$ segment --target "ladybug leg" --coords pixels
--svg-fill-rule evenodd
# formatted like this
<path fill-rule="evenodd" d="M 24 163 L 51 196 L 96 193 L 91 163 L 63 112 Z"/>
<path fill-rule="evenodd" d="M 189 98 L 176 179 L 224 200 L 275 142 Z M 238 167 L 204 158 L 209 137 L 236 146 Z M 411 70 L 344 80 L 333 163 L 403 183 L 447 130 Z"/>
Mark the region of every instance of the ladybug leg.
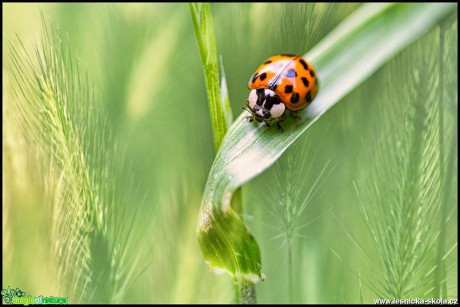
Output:
<path fill-rule="evenodd" d="M 287 117 L 285 113 L 283 113 L 283 115 L 278 118 L 277 118 L 273 121 L 275 122 L 277 126 L 279 131 L 284 131 L 284 130 L 280 123 L 281 122 L 285 120 L 286 120 Z"/>
<path fill-rule="evenodd" d="M 279 121 L 276 122 L 276 123 L 279 131 L 283 132 L 284 130 Z"/>
<path fill-rule="evenodd" d="M 277 119 L 276 123 L 279 131 L 282 131 L 280 132 L 284 131 L 284 130 L 280 123 L 281 122 L 287 119 L 286 113 L 282 113 L 284 114 L 279 118 Z"/>
<path fill-rule="evenodd" d="M 244 119 L 249 120 L 247 121 L 252 122 L 254 120 L 253 116 L 245 116 Z"/>
<path fill-rule="evenodd" d="M 298 114 L 297 111 L 290 111 L 290 116 L 295 119 L 298 120 L 302 119 L 301 118 Z"/>

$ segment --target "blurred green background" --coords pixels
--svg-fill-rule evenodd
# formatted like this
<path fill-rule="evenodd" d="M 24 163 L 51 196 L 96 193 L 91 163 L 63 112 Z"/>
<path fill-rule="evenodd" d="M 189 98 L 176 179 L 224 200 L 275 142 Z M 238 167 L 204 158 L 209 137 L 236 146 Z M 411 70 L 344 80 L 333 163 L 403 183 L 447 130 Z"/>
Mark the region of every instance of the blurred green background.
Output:
<path fill-rule="evenodd" d="M 20 130 L 14 102 L 11 56 L 7 46 L 18 35 L 29 49 L 41 33 L 40 10 L 47 24 L 56 26 L 67 38 L 72 52 L 93 83 L 109 124 L 98 128 L 111 130 L 120 155 L 112 163 L 125 165 L 115 180 L 126 195 L 129 211 L 137 212 L 134 231 L 139 239 L 130 252 L 143 258 L 121 302 L 138 303 L 232 303 L 232 282 L 230 277 L 209 273 L 196 240 L 195 229 L 204 185 L 215 154 L 202 67 L 188 4 L 7 4 L 3 7 L 3 264 L 2 288 L 17 287 L 31 295 L 66 296 L 59 287 L 58 268 L 51 250 L 50 224 L 53 216 L 46 192 L 48 188 L 33 160 L 34 151 Z M 440 129 L 444 137 L 442 162 L 446 171 L 433 173 L 438 178 L 444 175 L 434 197 L 425 196 L 423 182 L 410 192 L 420 196 L 413 205 L 429 203 L 431 214 L 408 216 L 414 223 L 426 225 L 421 242 L 432 242 L 422 261 L 427 265 L 413 270 L 413 276 L 402 282 L 415 287 L 412 297 L 434 298 L 432 280 L 424 277 L 436 265 L 437 249 L 441 246 L 446 275 L 443 281 L 448 298 L 457 298 L 457 52 L 457 16 L 436 28 L 398 55 L 324 116 L 291 147 L 273 167 L 243 187 L 245 221 L 260 244 L 265 282 L 257 284 L 257 300 L 261 303 L 369 303 L 392 287 L 385 275 L 385 258 L 414 256 L 409 253 L 385 255 L 380 245 L 393 240 L 375 242 L 372 235 L 373 224 L 397 228 L 412 227 L 403 218 L 396 224 L 385 224 L 396 206 L 412 198 L 398 199 L 411 183 L 433 170 L 421 162 L 430 161 L 431 139 L 424 136 Z M 239 114 L 248 94 L 247 80 L 262 61 L 278 52 L 305 54 L 360 4 L 212 4 L 218 47 L 225 69 L 233 112 Z M 431 108 L 443 104 L 442 128 L 427 126 L 424 119 L 441 116 Z M 380 217 L 382 221 L 366 220 L 366 215 Z M 306 208 L 299 209 L 306 198 Z"/>

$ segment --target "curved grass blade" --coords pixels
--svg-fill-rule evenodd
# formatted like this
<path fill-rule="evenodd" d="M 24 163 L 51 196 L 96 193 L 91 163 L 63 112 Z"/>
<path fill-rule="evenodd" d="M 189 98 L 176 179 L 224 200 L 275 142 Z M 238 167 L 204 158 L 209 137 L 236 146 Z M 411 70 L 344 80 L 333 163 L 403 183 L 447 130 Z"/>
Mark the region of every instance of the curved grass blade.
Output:
<path fill-rule="evenodd" d="M 248 123 L 245 119 L 246 114 L 241 114 L 233 123 L 223 141 L 209 174 L 201 207 L 197 232 L 202 251 L 210 267 L 224 270 L 235 276 L 242 276 L 257 281 L 262 279 L 260 251 L 257 242 L 240 217 L 230 206 L 234 191 L 243 184 L 256 176 L 272 165 L 292 143 L 329 109 L 369 77 L 399 51 L 438 24 L 442 19 L 455 12 L 456 4 L 418 3 L 406 4 L 395 3 L 393 4 L 367 4 L 362 6 L 333 31 L 304 57 L 316 68 L 320 85 L 319 93 L 310 107 L 300 112 L 301 120 L 289 119 L 283 123 L 284 132 L 260 125 Z"/>

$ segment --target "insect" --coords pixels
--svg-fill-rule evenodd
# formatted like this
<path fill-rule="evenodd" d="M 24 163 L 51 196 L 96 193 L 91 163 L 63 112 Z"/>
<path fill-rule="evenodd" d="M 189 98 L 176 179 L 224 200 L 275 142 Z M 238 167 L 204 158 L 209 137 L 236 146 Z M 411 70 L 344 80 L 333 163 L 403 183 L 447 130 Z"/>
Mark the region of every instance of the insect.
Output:
<path fill-rule="evenodd" d="M 286 109 L 290 111 L 291 115 L 298 118 L 295 114 L 296 111 L 306 108 L 316 96 L 318 89 L 315 69 L 301 57 L 293 54 L 281 54 L 270 57 L 262 64 L 258 68 L 249 81 L 248 86 L 251 91 L 246 102 L 247 108 L 243 108 L 251 114 L 248 118 L 251 123 L 254 119 L 258 122 L 263 122 L 269 127 L 272 122 L 276 123 L 280 129 L 282 129 L 279 123 L 287 118 L 286 113 Z"/>

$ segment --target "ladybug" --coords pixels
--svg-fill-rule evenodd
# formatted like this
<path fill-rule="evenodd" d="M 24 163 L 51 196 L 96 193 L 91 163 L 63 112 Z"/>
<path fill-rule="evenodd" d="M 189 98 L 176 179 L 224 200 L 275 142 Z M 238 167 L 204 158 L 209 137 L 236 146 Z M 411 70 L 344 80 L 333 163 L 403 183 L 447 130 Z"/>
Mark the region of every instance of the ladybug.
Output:
<path fill-rule="evenodd" d="M 286 119 L 285 109 L 291 110 L 291 115 L 295 117 L 295 112 L 308 107 L 315 97 L 318 89 L 315 69 L 301 57 L 293 54 L 281 54 L 270 57 L 262 64 L 258 68 L 249 81 L 248 86 L 251 91 L 246 102 L 247 108 L 242 108 L 248 111 L 251 115 L 247 117 L 251 123 L 254 119 L 258 122 L 263 122 L 270 127 L 269 122 L 276 122 L 279 128 L 281 128 L 279 122 Z"/>

